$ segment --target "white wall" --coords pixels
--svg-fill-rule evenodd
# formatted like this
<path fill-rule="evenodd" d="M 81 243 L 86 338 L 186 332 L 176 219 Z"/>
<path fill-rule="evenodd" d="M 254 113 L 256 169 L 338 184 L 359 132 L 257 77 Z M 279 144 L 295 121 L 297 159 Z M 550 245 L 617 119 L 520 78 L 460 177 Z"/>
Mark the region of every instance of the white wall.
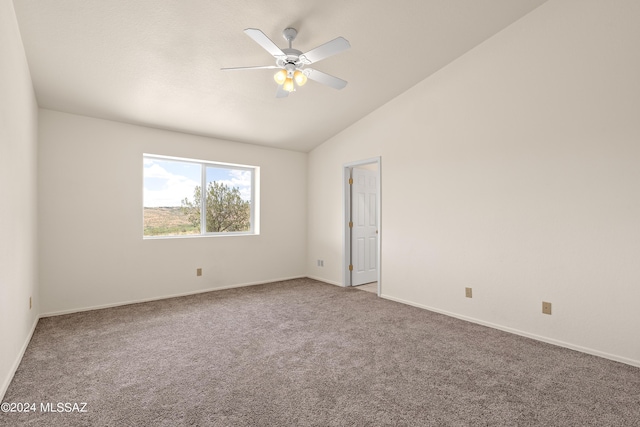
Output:
<path fill-rule="evenodd" d="M 382 295 L 387 297 L 640 366 L 640 309 L 640 78 L 640 34 L 640 2 L 628 0 L 613 1 L 551 0 L 492 38 L 311 152 L 309 158 L 308 274 L 336 283 L 341 283 L 342 229 L 342 197 L 341 168 L 344 163 L 382 155 Z M 553 315 L 541 315 L 542 300 L 553 302 Z M 466 286 L 473 287 L 473 299 L 464 298 Z M 317 258 L 326 260 L 324 269 L 314 265 Z"/>
<path fill-rule="evenodd" d="M 12 3 L 11 1 L 0 1 L 0 8 L 0 397 L 1 401 L 29 340 L 37 319 L 38 308 L 36 230 L 37 136 L 37 105 Z M 33 298 L 34 308 L 29 308 L 29 297 Z"/>
<path fill-rule="evenodd" d="M 211 289 L 304 276 L 306 255 L 306 154 L 302 153 L 230 142 L 124 124 L 41 109 L 39 124 L 39 188 L 40 265 L 42 314 L 49 314 L 162 297 Z M 236 236 L 142 240 L 142 153 L 174 156 L 259 166 L 261 177 L 261 234 L 257 236 Z M 202 267 L 203 277 L 196 277 L 196 269 Z"/>

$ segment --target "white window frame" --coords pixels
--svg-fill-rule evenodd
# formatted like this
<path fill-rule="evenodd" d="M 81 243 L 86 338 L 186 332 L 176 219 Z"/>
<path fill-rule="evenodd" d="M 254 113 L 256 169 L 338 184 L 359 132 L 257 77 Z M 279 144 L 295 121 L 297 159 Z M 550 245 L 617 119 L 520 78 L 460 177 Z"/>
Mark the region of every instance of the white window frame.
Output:
<path fill-rule="evenodd" d="M 256 235 L 260 235 L 260 217 L 259 184 L 260 168 L 255 166 L 220 162 L 171 156 L 143 153 L 143 166 L 145 159 L 191 163 L 200 165 L 201 169 L 201 178 L 200 182 L 202 201 L 201 199 L 200 234 L 184 235 L 148 236 L 144 235 L 144 225 L 143 228 L 143 239 L 150 239 L 196 238 L 203 237 L 239 236 Z M 206 203 L 203 201 L 206 194 L 206 173 L 207 167 L 242 170 L 251 171 L 251 192 L 250 215 L 250 228 L 248 231 L 236 232 L 206 232 Z M 143 218 L 144 216 L 144 195 L 143 197 Z M 144 191 L 144 174 L 143 176 L 143 193 Z"/>

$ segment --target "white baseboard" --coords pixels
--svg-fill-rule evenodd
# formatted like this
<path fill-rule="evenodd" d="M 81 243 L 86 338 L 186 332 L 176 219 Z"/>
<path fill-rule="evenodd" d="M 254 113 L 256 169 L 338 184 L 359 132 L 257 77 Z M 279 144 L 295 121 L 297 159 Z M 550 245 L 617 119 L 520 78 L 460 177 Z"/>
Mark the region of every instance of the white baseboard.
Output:
<path fill-rule="evenodd" d="M 636 360 L 607 353 L 597 350 L 542 336 L 530 333 L 516 329 L 473 318 L 424 305 L 383 294 L 379 297 L 393 301 L 423 309 L 470 322 L 511 333 L 536 340 L 592 355 L 622 363 L 637 367 L 640 367 L 640 360 Z"/>
<path fill-rule="evenodd" d="M 160 296 L 120 302 L 93 306 L 46 313 L 41 314 L 40 318 L 50 317 L 81 312 L 109 308 L 126 305 L 135 304 L 173 298 L 198 294 L 221 290 L 252 286 L 302 278 L 307 276 L 296 276 L 294 277 L 269 279 L 269 280 L 246 283 L 225 286 L 198 290 L 181 293 Z"/>
<path fill-rule="evenodd" d="M 312 276 L 307 276 L 308 278 L 319 281 L 325 283 L 341 287 L 343 287 L 344 286 L 340 283 L 328 280 L 323 278 Z"/>
<path fill-rule="evenodd" d="M 7 377 L 0 388 L 0 402 L 2 401 L 19 365 L 36 328 L 39 318 L 61 315 L 126 305 L 153 301 L 228 289 L 251 286 L 288 280 L 298 279 L 306 277 L 325 283 L 341 287 L 342 284 L 314 276 L 297 276 L 293 277 L 274 279 L 263 281 L 239 284 L 156 297 L 75 309 L 41 314 L 35 321 Z M 635 360 L 584 347 L 508 327 L 442 310 L 387 295 L 381 293 L 380 297 L 389 300 L 423 309 L 507 332 L 566 348 L 633 366 L 640 367 L 640 360 Z"/>
<path fill-rule="evenodd" d="M 39 320 L 38 316 L 34 321 L 30 331 L 26 338 L 24 343 L 13 364 L 7 376 L 3 382 L 0 388 L 0 402 L 3 402 L 5 394 L 21 362 L 25 352 L 32 337 L 36 327 Z"/>

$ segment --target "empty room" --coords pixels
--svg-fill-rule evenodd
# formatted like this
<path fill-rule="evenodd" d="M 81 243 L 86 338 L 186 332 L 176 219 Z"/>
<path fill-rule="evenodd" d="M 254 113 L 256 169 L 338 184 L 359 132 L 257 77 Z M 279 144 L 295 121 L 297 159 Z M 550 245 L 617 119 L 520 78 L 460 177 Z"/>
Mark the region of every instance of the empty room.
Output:
<path fill-rule="evenodd" d="M 0 0 L 0 426 L 371 426 L 640 426 L 640 2 L 633 0 L 458 0 L 354 1 Z"/>

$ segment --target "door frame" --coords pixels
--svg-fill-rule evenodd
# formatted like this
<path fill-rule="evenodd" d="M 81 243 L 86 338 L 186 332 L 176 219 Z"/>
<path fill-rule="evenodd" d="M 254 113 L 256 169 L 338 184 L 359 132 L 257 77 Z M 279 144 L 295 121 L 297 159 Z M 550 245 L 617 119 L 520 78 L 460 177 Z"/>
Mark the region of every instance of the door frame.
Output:
<path fill-rule="evenodd" d="M 351 215 L 351 196 L 349 180 L 351 170 L 355 167 L 370 164 L 376 164 L 378 173 L 377 185 L 378 197 L 376 203 L 376 211 L 378 223 L 377 254 L 377 280 L 378 286 L 376 295 L 381 296 L 381 268 L 382 270 L 381 259 L 382 222 L 381 209 L 381 177 L 382 173 L 381 166 L 381 156 L 343 164 L 343 170 L 342 174 L 343 184 L 343 264 L 342 268 L 343 272 L 343 287 L 351 287 L 351 273 L 349 269 L 351 254 L 351 231 L 349 227 L 349 223 Z"/>

